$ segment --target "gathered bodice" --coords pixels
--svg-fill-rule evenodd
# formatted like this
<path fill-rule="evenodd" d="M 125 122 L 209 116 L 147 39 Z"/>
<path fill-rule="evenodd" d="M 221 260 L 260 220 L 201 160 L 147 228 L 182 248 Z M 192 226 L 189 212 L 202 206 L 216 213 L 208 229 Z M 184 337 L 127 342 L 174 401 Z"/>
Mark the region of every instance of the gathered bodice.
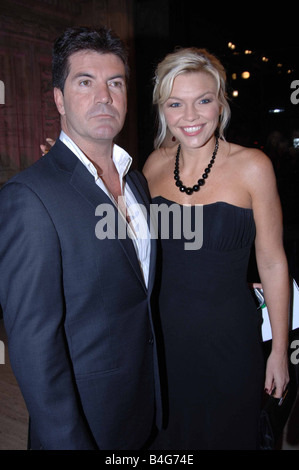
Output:
<path fill-rule="evenodd" d="M 236 289 L 243 290 L 248 293 L 247 276 L 248 262 L 255 235 L 255 225 L 252 210 L 240 207 L 224 202 L 218 202 L 201 206 L 197 209 L 193 206 L 189 207 L 189 212 L 184 213 L 185 206 L 173 202 L 160 196 L 153 198 L 153 204 L 164 205 L 175 210 L 175 216 L 166 218 L 167 211 L 162 211 L 158 226 L 162 249 L 162 265 L 163 283 L 167 282 L 168 287 L 172 292 L 174 288 L 183 289 L 187 292 L 193 291 L 202 292 L 205 299 L 217 291 L 219 299 L 227 296 L 231 296 Z M 193 249 L 191 236 L 192 232 L 196 236 L 199 249 Z M 169 234 L 164 230 L 162 234 L 161 223 L 169 225 Z M 181 218 L 177 219 L 180 212 Z M 201 243 L 198 242 L 201 236 Z"/>

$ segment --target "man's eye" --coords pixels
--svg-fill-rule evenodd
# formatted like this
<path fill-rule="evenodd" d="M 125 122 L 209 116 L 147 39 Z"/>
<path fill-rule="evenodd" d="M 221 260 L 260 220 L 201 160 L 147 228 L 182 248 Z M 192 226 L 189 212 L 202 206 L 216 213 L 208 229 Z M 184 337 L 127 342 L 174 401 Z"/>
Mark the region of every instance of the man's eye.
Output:
<path fill-rule="evenodd" d="M 90 80 L 89 80 L 85 79 L 87 80 L 83 80 L 80 82 L 80 86 L 89 86 L 90 84 Z"/>
<path fill-rule="evenodd" d="M 121 87 L 123 83 L 120 81 L 113 81 L 108 84 L 112 87 Z"/>

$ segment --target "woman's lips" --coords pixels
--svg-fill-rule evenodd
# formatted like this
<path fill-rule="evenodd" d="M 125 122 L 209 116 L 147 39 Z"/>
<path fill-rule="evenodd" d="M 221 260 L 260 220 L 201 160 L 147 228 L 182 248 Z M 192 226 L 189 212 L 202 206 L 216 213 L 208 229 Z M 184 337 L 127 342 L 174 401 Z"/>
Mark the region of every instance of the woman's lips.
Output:
<path fill-rule="evenodd" d="M 198 126 L 194 126 L 182 127 L 184 134 L 189 135 L 191 136 L 196 135 L 201 132 L 202 129 L 204 125 L 200 125 Z"/>

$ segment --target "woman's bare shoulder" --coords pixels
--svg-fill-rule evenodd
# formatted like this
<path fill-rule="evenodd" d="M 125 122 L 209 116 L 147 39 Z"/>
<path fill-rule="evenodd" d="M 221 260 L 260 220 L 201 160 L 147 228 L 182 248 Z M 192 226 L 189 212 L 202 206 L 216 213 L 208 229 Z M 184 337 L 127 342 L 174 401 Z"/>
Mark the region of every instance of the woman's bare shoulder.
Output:
<path fill-rule="evenodd" d="M 238 174 L 238 181 L 244 189 L 246 189 L 250 195 L 252 201 L 261 201 L 266 197 L 276 198 L 276 179 L 275 174 L 271 160 L 262 150 L 255 148 L 249 148 L 236 145 L 232 145 L 230 154 L 231 158 L 232 168 L 234 168 L 236 176 Z"/>
<path fill-rule="evenodd" d="M 143 168 L 143 172 L 146 178 L 148 179 L 160 172 L 172 162 L 175 155 L 175 152 L 173 148 L 160 148 L 155 150 L 150 154 L 145 163 Z"/>
<path fill-rule="evenodd" d="M 262 150 L 255 148 L 250 148 L 235 144 L 230 144 L 230 149 L 229 156 L 236 165 L 240 165 L 244 170 L 247 174 L 253 172 L 265 172 L 272 171 L 273 167 L 270 159 Z"/>

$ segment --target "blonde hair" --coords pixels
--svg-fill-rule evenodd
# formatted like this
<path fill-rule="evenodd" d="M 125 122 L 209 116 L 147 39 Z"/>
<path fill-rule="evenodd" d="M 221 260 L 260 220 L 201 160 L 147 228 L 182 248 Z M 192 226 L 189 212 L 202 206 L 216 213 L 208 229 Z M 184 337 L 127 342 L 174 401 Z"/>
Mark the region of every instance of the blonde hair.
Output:
<path fill-rule="evenodd" d="M 181 48 L 167 55 L 157 66 L 154 79 L 153 104 L 157 106 L 158 118 L 158 131 L 154 143 L 156 149 L 160 147 L 166 136 L 167 126 L 163 110 L 163 105 L 170 96 L 174 80 L 178 75 L 188 72 L 204 72 L 209 74 L 215 78 L 218 90 L 218 99 L 222 109 L 220 117 L 218 133 L 220 138 L 224 139 L 224 131 L 230 119 L 230 108 L 227 100 L 226 89 L 226 73 L 224 68 L 217 58 L 204 49 L 190 48 Z"/>

